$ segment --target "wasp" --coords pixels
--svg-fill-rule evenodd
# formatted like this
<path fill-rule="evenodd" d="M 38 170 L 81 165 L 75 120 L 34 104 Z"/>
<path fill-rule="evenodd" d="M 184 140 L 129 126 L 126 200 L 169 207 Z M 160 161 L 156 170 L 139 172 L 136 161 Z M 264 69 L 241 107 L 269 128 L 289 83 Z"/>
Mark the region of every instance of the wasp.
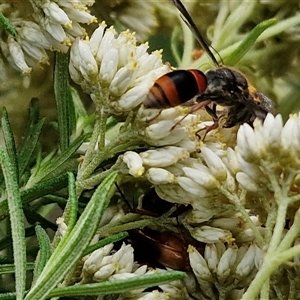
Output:
<path fill-rule="evenodd" d="M 202 243 L 192 238 L 185 228 L 178 223 L 178 232 L 172 232 L 166 228 L 165 231 L 159 231 L 151 229 L 147 227 L 137 230 L 131 230 L 129 233 L 129 239 L 134 249 L 135 260 L 141 263 L 146 263 L 152 267 L 160 267 L 171 268 L 175 270 L 187 271 L 191 271 L 188 251 L 188 245 L 191 244 L 202 254 L 204 253 L 205 244 Z M 141 208 L 135 212 L 142 215 L 156 217 L 160 217 L 174 208 L 174 204 L 160 198 L 156 193 L 154 188 L 153 188 L 142 196 Z M 169 217 L 177 217 L 191 209 L 189 206 L 178 206 L 175 208 Z"/>
<path fill-rule="evenodd" d="M 200 32 L 186 9 L 180 0 L 170 0 L 179 11 L 183 19 L 188 26 L 203 49 L 208 55 L 216 67 L 204 73 L 200 71 L 192 69 L 188 70 L 176 70 L 159 77 L 150 90 L 144 102 L 145 108 L 163 108 L 174 107 L 193 99 L 198 103 L 189 111 L 192 112 L 204 107 L 217 124 L 219 120 L 216 110 L 216 105 L 226 107 L 225 123 L 221 127 L 229 128 L 239 124 L 246 123 L 252 124 L 255 118 L 259 118 L 263 121 L 268 113 L 272 111 L 273 107 L 273 102 L 266 96 L 258 91 L 251 85 L 243 74 L 233 69 L 221 65 L 215 57 L 208 44 Z"/>
<path fill-rule="evenodd" d="M 134 249 L 134 259 L 139 263 L 144 263 L 154 268 L 160 267 L 171 268 L 175 270 L 187 271 L 191 271 L 189 256 L 187 251 L 190 244 L 194 246 L 202 255 L 204 252 L 205 244 L 202 243 L 192 238 L 186 229 L 178 224 L 178 232 L 171 231 L 167 229 L 160 231 L 145 227 L 141 229 L 133 229 L 128 231 L 129 235 L 127 239 Z M 184 205 L 174 207 L 174 204 L 163 199 L 158 196 L 154 188 L 152 188 L 143 195 L 139 201 L 139 209 L 133 209 L 128 201 L 125 197 L 120 187 L 116 185 L 121 195 L 131 212 L 144 216 L 157 218 L 171 211 L 170 218 L 176 218 L 190 210 L 191 206 L 182 206 Z"/>

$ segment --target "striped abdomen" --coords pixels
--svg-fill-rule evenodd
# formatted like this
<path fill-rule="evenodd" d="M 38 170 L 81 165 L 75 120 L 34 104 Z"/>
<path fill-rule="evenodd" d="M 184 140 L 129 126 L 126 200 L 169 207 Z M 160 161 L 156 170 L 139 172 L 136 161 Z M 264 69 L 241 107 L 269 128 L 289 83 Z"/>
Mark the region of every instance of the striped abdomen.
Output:
<path fill-rule="evenodd" d="M 207 82 L 205 74 L 200 71 L 196 69 L 192 69 L 188 70 L 176 70 L 172 72 L 166 74 L 158 78 L 150 90 L 144 102 L 144 106 L 148 108 L 164 108 L 173 107 L 182 104 L 205 91 L 207 86 Z"/>

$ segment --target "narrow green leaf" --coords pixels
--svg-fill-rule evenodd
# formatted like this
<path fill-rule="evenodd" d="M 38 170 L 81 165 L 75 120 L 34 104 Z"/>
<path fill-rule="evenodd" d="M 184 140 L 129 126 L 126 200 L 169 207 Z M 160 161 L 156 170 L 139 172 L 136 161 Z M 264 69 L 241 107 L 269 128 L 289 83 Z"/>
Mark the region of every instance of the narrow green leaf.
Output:
<path fill-rule="evenodd" d="M 50 195 L 50 194 L 44 197 L 43 198 L 43 205 L 52 204 L 52 203 L 56 203 L 60 206 L 64 206 L 63 207 L 67 204 L 67 199 L 61 196 L 54 195 Z M 82 209 L 86 207 L 86 203 L 79 202 L 78 204 L 78 208 L 82 208 Z"/>
<path fill-rule="evenodd" d="M 0 267 L 0 273 L 1 275 L 6 274 L 11 274 L 15 273 L 15 265 L 13 264 L 1 264 Z M 29 271 L 33 270 L 34 268 L 34 263 L 27 263 L 26 266 L 26 270 Z"/>
<path fill-rule="evenodd" d="M 171 48 L 171 50 L 175 60 L 177 64 L 178 66 L 181 62 L 182 48 L 180 52 L 178 47 L 179 43 L 179 39 L 181 38 L 182 34 L 182 33 L 179 27 L 175 27 L 172 33 L 171 40 L 171 44 L 170 42 Z"/>
<path fill-rule="evenodd" d="M 51 255 L 51 244 L 48 236 L 44 229 L 40 226 L 38 224 L 35 229 L 36 229 L 36 233 L 39 245 L 39 252 L 35 262 L 34 275 L 32 285 L 34 285 L 37 279 L 42 272 L 48 260 Z"/>
<path fill-rule="evenodd" d="M 16 282 L 16 299 L 19 300 L 23 299 L 25 291 L 26 273 L 26 253 L 25 232 L 23 220 L 22 207 L 20 193 L 17 181 L 17 176 L 7 153 L 0 147 L 0 161 L 4 175 L 8 201 L 13 242 L 13 251 L 16 274 L 15 278 Z"/>
<path fill-rule="evenodd" d="M 11 162 L 14 169 L 14 173 L 16 174 L 17 181 L 19 184 L 19 170 L 17 153 L 16 148 L 15 141 L 13 133 L 6 108 L 3 108 L 2 116 L 1 121 L 2 130 L 7 152 L 9 156 Z"/>
<path fill-rule="evenodd" d="M 86 135 L 82 135 L 72 142 L 72 144 L 56 159 L 43 164 L 40 168 L 37 175 L 28 182 L 28 185 L 33 186 L 35 183 L 40 181 L 48 177 L 53 177 L 53 173 L 56 176 L 66 169 L 67 168 L 63 168 L 64 165 L 71 157 L 85 140 L 87 136 Z"/>
<path fill-rule="evenodd" d="M 37 145 L 44 123 L 44 119 L 39 119 L 39 112 L 40 108 L 38 99 L 34 98 L 31 101 L 28 114 L 28 118 L 29 118 L 28 122 L 22 143 L 18 148 L 18 152 L 19 170 L 20 176 L 22 176 L 32 157 L 32 155 Z"/>
<path fill-rule="evenodd" d="M 12 293 L 8 293 L 0 294 L 0 300 L 15 300 L 16 298 L 16 293 L 10 292 Z"/>
<path fill-rule="evenodd" d="M 291 28 L 300 24 L 300 14 L 296 14 L 288 18 L 282 20 L 273 26 L 265 30 L 258 39 L 258 41 L 262 41 L 275 36 L 285 31 L 290 28 Z"/>
<path fill-rule="evenodd" d="M 65 173 L 65 174 L 45 180 L 41 181 L 33 187 L 27 189 L 22 191 L 21 194 L 22 202 L 23 204 L 28 203 L 33 200 L 38 198 L 58 191 L 67 186 L 68 182 L 68 174 Z"/>
<path fill-rule="evenodd" d="M 13 36 L 16 36 L 16 32 L 14 28 L 7 18 L 5 18 L 3 14 L 0 11 L 0 26 L 3 28 L 9 33 Z"/>
<path fill-rule="evenodd" d="M 57 109 L 58 119 L 58 125 L 60 140 L 60 147 L 61 151 L 65 151 L 69 146 L 70 140 L 69 140 L 72 133 L 73 128 L 75 128 L 75 112 L 73 103 L 72 99 L 72 95 L 69 84 L 68 59 L 68 54 L 62 53 L 56 53 L 56 57 L 54 75 L 54 89 Z"/>
<path fill-rule="evenodd" d="M 18 149 L 19 164 L 19 168 L 20 176 L 23 174 L 30 161 L 32 154 L 36 147 L 40 136 L 44 125 L 45 119 L 41 119 L 37 124 L 31 124 L 29 133 L 25 137 L 22 143 Z"/>
<path fill-rule="evenodd" d="M 96 190 L 69 236 L 63 238 L 54 251 L 36 282 L 25 298 L 27 300 L 41 300 L 46 298 L 51 290 L 62 280 L 64 276 L 74 265 L 81 256 L 83 252 L 93 237 L 104 211 L 108 204 L 110 199 L 115 191 L 115 187 L 114 183 L 117 177 L 117 172 L 110 173 Z"/>
<path fill-rule="evenodd" d="M 236 64 L 249 50 L 254 44 L 259 36 L 268 28 L 273 25 L 277 22 L 277 20 L 273 18 L 262 22 L 255 26 L 247 36 L 239 45 L 229 56 L 224 59 L 224 64 L 230 66 L 232 66 Z"/>
<path fill-rule="evenodd" d="M 87 296 L 106 295 L 123 293 L 131 291 L 138 289 L 144 289 L 155 286 L 167 283 L 176 280 L 182 279 L 187 275 L 183 272 L 177 271 L 169 271 L 171 272 L 166 272 L 154 274 L 139 276 L 132 278 L 124 279 L 92 284 L 80 285 L 72 286 L 61 288 L 57 288 L 50 292 L 49 296 L 53 297 L 74 296 Z"/>
<path fill-rule="evenodd" d="M 89 115 L 86 110 L 86 109 L 78 92 L 76 89 L 70 86 L 70 90 L 72 95 L 72 98 L 74 106 L 76 109 L 75 114 L 76 112 L 77 117 L 82 117 L 87 118 Z"/>
<path fill-rule="evenodd" d="M 102 247 L 103 247 L 108 244 L 113 243 L 114 243 L 123 239 L 128 236 L 128 233 L 126 232 L 120 232 L 120 233 L 113 235 L 109 237 L 103 239 L 96 243 L 91 246 L 87 247 L 83 253 L 82 256 L 84 256 Z"/>
<path fill-rule="evenodd" d="M 42 164 L 42 166 L 33 179 L 33 180 L 27 181 L 31 184 L 26 186 L 30 186 L 34 182 L 35 184 L 41 181 L 43 181 L 51 179 L 51 178 L 60 176 L 69 172 L 76 174 L 78 170 L 78 155 L 77 158 L 75 153 L 74 153 L 68 157 L 62 157 L 60 160 L 59 157 L 53 158 L 52 162 L 53 164 L 57 164 L 57 167 L 52 166 L 51 163 L 46 163 L 46 165 Z M 49 169 L 53 171 L 49 173 Z M 61 154 L 65 156 L 66 153 Z"/>
<path fill-rule="evenodd" d="M 28 115 L 27 120 L 28 118 L 28 123 L 26 126 L 24 133 L 25 136 L 29 134 L 27 133 L 32 129 L 30 128 L 31 124 L 37 124 L 40 119 L 40 103 L 38 98 L 32 98 L 29 105 L 28 110 Z"/>
<path fill-rule="evenodd" d="M 67 186 L 68 182 L 68 177 L 67 173 L 62 175 L 46 180 L 40 182 L 33 187 L 22 191 L 21 194 L 21 200 L 23 204 L 25 204 L 38 198 L 58 191 Z M 7 199 L 0 202 L 0 220 L 1 220 L 8 216 L 9 212 Z"/>

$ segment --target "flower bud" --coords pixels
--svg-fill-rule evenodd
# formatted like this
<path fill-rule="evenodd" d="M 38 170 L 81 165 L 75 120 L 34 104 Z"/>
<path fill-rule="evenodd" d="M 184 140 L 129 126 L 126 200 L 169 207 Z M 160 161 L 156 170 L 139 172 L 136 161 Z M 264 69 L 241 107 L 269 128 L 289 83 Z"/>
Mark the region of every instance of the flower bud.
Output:
<path fill-rule="evenodd" d="M 179 160 L 183 160 L 189 157 L 189 155 L 188 151 L 182 148 L 171 146 L 167 147 L 161 148 L 154 150 L 150 150 L 140 153 L 140 155 L 143 160 L 144 165 L 150 166 L 153 167 L 165 167 L 174 164 Z"/>
<path fill-rule="evenodd" d="M 222 181 L 226 180 L 227 174 L 227 169 L 223 162 L 222 161 L 219 156 L 216 155 L 213 151 L 206 147 L 202 147 L 201 150 L 201 152 L 207 165 L 211 172 L 215 177 L 218 181 Z"/>
<path fill-rule="evenodd" d="M 205 189 L 198 184 L 192 180 L 190 178 L 181 176 L 182 177 L 178 177 L 177 180 L 178 184 L 185 190 L 188 192 L 201 198 L 202 197 L 206 196 L 208 193 Z"/>
<path fill-rule="evenodd" d="M 232 267 L 235 261 L 237 254 L 237 248 L 235 247 L 228 247 L 221 257 L 217 268 L 217 274 L 219 281 L 223 281 L 224 282 L 228 276 L 229 276 L 232 271 Z"/>
<path fill-rule="evenodd" d="M 210 271 L 205 260 L 199 252 L 193 246 L 189 245 L 188 250 L 190 262 L 191 266 L 196 277 L 202 280 L 209 281 L 213 280 L 212 279 L 212 276 Z"/>
<path fill-rule="evenodd" d="M 256 247 L 254 245 L 250 245 L 247 251 L 239 264 L 237 265 L 235 273 L 240 278 L 244 278 L 250 273 L 254 266 L 255 262 Z"/>
<path fill-rule="evenodd" d="M 259 189 L 259 187 L 255 181 L 251 179 L 248 175 L 242 172 L 238 172 L 236 175 L 236 178 L 239 183 L 243 186 L 243 188 L 251 192 L 257 192 Z"/>
<path fill-rule="evenodd" d="M 175 179 L 175 176 L 171 173 L 164 169 L 160 168 L 150 168 L 146 173 L 146 178 L 153 184 L 157 184 L 155 185 L 162 184 L 173 183 Z"/>
<path fill-rule="evenodd" d="M 200 167 L 196 169 L 187 167 L 182 168 L 182 169 L 186 176 L 205 188 L 209 190 L 212 189 L 217 189 L 219 185 L 219 183 L 216 179 L 210 172 L 208 168 L 204 166 L 198 166 Z"/>
<path fill-rule="evenodd" d="M 123 160 L 126 165 L 127 163 L 127 166 L 129 170 L 129 174 L 135 177 L 139 177 L 143 174 L 145 169 L 143 166 L 143 161 L 139 154 L 135 152 L 131 151 L 127 151 L 123 156 Z"/>
<path fill-rule="evenodd" d="M 197 240 L 201 242 L 208 243 L 216 243 L 222 241 L 229 241 L 233 238 L 232 237 L 231 233 L 227 230 L 225 230 L 204 225 L 204 226 L 199 227 L 195 227 L 187 226 L 187 228 L 192 236 Z"/>

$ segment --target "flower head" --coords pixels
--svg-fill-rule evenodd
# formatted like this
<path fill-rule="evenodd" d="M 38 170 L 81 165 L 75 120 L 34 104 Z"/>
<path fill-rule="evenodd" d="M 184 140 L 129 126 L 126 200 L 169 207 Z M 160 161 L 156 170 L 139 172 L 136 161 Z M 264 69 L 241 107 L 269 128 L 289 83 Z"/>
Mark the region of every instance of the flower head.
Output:
<path fill-rule="evenodd" d="M 136 33 L 139 41 L 145 41 L 148 36 L 157 28 L 158 24 L 157 16 L 156 11 L 157 3 L 150 1 L 136 1 L 119 0 L 115 1 L 96 1 L 93 7 L 92 6 L 92 11 L 99 14 L 107 23 L 111 24 L 115 22 L 122 24 L 122 28 L 127 28 Z"/>
<path fill-rule="evenodd" d="M 255 244 L 246 245 L 239 247 L 232 245 L 225 247 L 223 243 L 216 243 L 206 246 L 204 255 L 202 255 L 193 247 L 189 247 L 189 255 L 192 268 L 198 282 L 199 282 L 201 291 L 204 295 L 214 294 L 213 289 L 219 290 L 222 294 L 231 295 L 234 290 L 239 288 L 241 281 L 247 278 L 251 272 L 252 277 L 253 275 L 253 269 L 255 274 L 258 270 L 257 262 L 262 260 L 261 250 Z"/>
<path fill-rule="evenodd" d="M 163 74 L 169 70 L 167 66 L 162 64 L 160 51 L 156 51 L 150 54 L 147 53 L 148 44 L 144 44 L 138 45 L 134 34 L 128 31 L 121 32 L 118 36 L 114 28 L 106 28 L 106 24 L 103 21 L 94 32 L 89 40 L 82 40 L 78 39 L 71 49 L 70 64 L 69 68 L 71 77 L 76 83 L 81 85 L 85 92 L 89 93 L 96 104 L 104 105 L 107 110 L 115 114 L 127 113 L 142 103 L 151 86 L 159 75 Z"/>
<path fill-rule="evenodd" d="M 133 270 L 133 248 L 129 245 L 123 244 L 121 248 L 117 251 L 109 255 L 113 247 L 113 243 L 95 251 L 85 260 L 83 268 L 83 281 L 89 281 L 91 277 L 93 281 L 104 281 L 114 274 L 121 273 L 131 273 Z"/>
<path fill-rule="evenodd" d="M 15 33 L 13 36 L 2 29 L 3 37 L 1 40 L 1 49 L 3 56 L 7 58 L 17 69 L 22 71 L 24 75 L 29 75 L 33 67 L 42 64 L 49 63 L 49 57 L 45 50 L 54 50 L 67 52 L 70 46 L 76 37 L 80 36 L 82 37 L 86 35 L 85 29 L 79 23 L 91 23 L 96 21 L 96 18 L 91 15 L 88 11 L 87 6 L 92 5 L 92 2 L 88 3 L 84 1 L 77 1 L 76 4 L 72 0 L 60 1 L 43 1 L 33 0 L 25 9 L 21 4 L 16 5 L 14 12 L 6 6 L 0 7 L 0 13 L 2 9 L 4 14 L 14 29 Z M 30 20 L 26 15 L 31 15 Z"/>

